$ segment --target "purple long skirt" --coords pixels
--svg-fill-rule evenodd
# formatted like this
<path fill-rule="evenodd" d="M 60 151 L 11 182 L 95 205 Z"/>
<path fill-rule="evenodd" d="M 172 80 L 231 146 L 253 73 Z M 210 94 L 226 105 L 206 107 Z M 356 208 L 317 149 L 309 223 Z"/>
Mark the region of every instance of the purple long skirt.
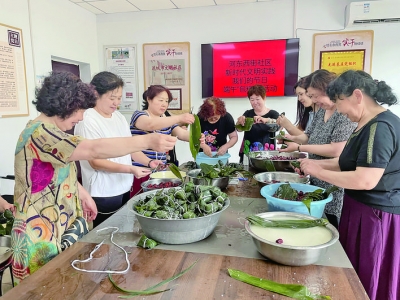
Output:
<path fill-rule="evenodd" d="M 340 238 L 341 243 L 371 300 L 400 300 L 400 215 L 388 213 L 382 211 L 368 206 L 357 201 L 345 194 L 339 228 Z"/>

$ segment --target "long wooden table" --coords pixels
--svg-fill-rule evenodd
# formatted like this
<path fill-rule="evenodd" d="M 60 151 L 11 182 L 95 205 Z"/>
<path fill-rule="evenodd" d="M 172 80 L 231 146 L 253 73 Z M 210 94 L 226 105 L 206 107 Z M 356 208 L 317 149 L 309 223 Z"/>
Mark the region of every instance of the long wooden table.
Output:
<path fill-rule="evenodd" d="M 194 262 L 198 261 L 191 270 L 178 279 L 160 288 L 173 290 L 151 296 L 140 296 L 140 299 L 289 299 L 287 298 L 235 280 L 229 276 L 227 269 L 237 269 L 255 276 L 282 283 L 306 285 L 312 293 L 330 296 L 334 299 L 369 299 L 339 242 L 332 246 L 316 265 L 293 267 L 280 265 L 266 259 L 258 254 L 248 235 L 244 236 L 238 217 L 240 213 L 258 212 L 266 207 L 265 199 L 261 199 L 257 183 L 253 181 L 245 181 L 228 187 L 227 192 L 231 200 L 231 210 L 224 212 L 215 231 L 209 238 L 196 243 L 184 245 L 161 245 L 151 251 L 134 247 L 140 235 L 135 229 L 137 225 L 133 219 L 130 209 L 126 206 L 102 224 L 98 228 L 113 226 L 120 228 L 120 232 L 115 235 L 114 240 L 128 251 L 131 267 L 125 275 L 112 275 L 118 285 L 126 289 L 143 290 L 180 272 Z M 124 270 L 126 266 L 123 252 L 109 241 L 110 230 L 98 234 L 95 229 L 82 239 L 4 295 L 3 299 L 115 299 L 122 294 L 113 287 L 106 274 L 80 272 L 71 267 L 71 262 L 75 259 L 85 259 L 98 243 L 107 238 L 104 245 L 96 252 L 92 261 L 85 264 L 78 264 L 79 268 L 103 270 Z"/>

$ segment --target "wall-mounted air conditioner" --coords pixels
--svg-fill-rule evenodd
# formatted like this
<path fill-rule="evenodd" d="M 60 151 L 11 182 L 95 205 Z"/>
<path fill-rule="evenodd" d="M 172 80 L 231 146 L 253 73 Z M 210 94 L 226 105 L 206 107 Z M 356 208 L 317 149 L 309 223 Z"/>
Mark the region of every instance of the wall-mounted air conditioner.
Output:
<path fill-rule="evenodd" d="M 381 1 L 359 2 L 351 2 L 346 8 L 346 27 L 350 26 L 354 26 L 358 24 L 373 23 L 381 23 L 400 22 L 400 0 L 385 0 Z"/>

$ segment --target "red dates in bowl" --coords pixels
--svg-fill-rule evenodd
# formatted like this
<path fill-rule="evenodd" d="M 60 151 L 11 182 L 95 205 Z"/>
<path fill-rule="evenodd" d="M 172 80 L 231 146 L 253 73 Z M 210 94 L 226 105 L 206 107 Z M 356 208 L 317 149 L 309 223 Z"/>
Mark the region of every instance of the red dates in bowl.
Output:
<path fill-rule="evenodd" d="M 182 185 L 182 181 L 179 179 L 163 178 L 159 178 L 161 179 L 151 179 L 144 182 L 141 185 L 143 192 L 146 192 L 152 190 L 167 188 L 177 187 Z"/>

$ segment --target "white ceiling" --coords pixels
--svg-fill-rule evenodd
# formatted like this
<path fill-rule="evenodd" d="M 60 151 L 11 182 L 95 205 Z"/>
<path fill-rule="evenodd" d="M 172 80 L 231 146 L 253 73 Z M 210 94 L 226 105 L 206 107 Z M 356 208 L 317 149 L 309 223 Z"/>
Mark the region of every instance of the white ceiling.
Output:
<path fill-rule="evenodd" d="M 261 2 L 273 1 L 275 0 L 68 0 L 86 9 L 95 14 L 106 14 L 127 12 L 156 10 L 173 9 L 179 9 L 193 7 L 211 6 L 246 3 Z"/>

